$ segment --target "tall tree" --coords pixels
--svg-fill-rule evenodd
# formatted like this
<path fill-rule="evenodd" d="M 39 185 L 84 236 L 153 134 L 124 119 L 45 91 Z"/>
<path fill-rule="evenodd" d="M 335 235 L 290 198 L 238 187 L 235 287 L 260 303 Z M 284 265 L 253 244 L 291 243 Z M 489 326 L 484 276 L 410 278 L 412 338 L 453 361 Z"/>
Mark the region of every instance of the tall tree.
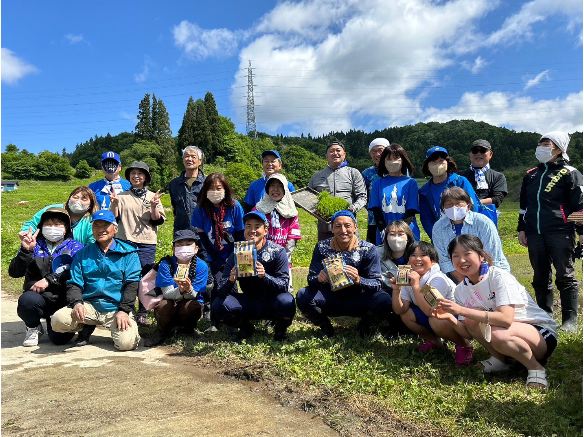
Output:
<path fill-rule="evenodd" d="M 152 138 L 152 123 L 150 103 L 150 95 L 146 93 L 144 97 L 140 102 L 138 110 L 138 121 L 135 127 L 135 133 L 139 138 L 148 139 Z"/>
<path fill-rule="evenodd" d="M 193 138 L 193 144 L 203 150 L 206 155 L 210 153 L 211 148 L 212 136 L 206 113 L 204 102 L 200 99 L 198 99 L 195 104 L 195 126 Z"/>
<path fill-rule="evenodd" d="M 220 119 L 213 94 L 210 92 L 205 93 L 204 101 L 205 109 L 211 135 L 211 142 L 208 152 L 209 159 L 213 159 L 215 156 L 219 155 L 222 149 L 223 141 L 223 137 L 221 131 Z"/>
<path fill-rule="evenodd" d="M 153 95 L 152 102 L 152 124 L 153 140 L 157 142 L 164 139 L 171 138 L 172 136 L 172 132 L 170 126 L 169 115 L 163 101 L 161 99 L 157 99 L 155 95 Z"/>
<path fill-rule="evenodd" d="M 194 141 L 194 135 L 196 123 L 195 119 L 196 111 L 195 103 L 192 97 L 189 97 L 189 99 L 185 113 L 183 119 L 181 126 L 178 132 L 177 142 L 177 146 L 179 155 L 182 154 L 182 150 L 189 145 L 192 145 Z"/>

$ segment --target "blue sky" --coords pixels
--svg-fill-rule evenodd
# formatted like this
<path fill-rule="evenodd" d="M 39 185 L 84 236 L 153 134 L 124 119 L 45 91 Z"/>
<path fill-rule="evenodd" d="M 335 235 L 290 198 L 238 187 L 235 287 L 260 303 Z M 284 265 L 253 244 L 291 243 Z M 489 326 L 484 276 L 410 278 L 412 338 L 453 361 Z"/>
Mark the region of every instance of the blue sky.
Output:
<path fill-rule="evenodd" d="M 582 0 L 546 0 L 520 1 L 468 0 L 449 1 L 397 0 L 214 1 L 116 1 L 78 2 L 52 1 L 2 1 L 2 148 L 11 143 L 33 152 L 69 150 L 93 136 L 134 130 L 138 104 L 145 93 L 155 94 L 168 106 L 173 134 L 179 129 L 189 96 L 201 99 L 207 90 L 214 93 L 220 113 L 231 118 L 241 133 L 245 131 L 248 60 L 253 61 L 257 126 L 260 131 L 293 135 L 353 129 L 371 130 L 434 120 L 475 119 L 521 131 L 582 130 Z"/>

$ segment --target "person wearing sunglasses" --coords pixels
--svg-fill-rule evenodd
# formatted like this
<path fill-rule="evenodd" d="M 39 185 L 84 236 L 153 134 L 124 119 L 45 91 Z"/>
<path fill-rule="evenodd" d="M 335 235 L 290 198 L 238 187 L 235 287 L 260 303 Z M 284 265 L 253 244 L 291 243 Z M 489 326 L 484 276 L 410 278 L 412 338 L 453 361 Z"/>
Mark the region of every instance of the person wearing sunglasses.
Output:
<path fill-rule="evenodd" d="M 495 218 L 497 215 L 497 211 L 508 192 L 506 178 L 504 174 L 493 170 L 490 166 L 490 162 L 493 156 L 493 150 L 491 145 L 487 140 L 479 139 L 472 143 L 469 155 L 470 160 L 470 164 L 469 168 L 459 173 L 469 180 L 475 191 L 482 205 L 491 211 Z"/>

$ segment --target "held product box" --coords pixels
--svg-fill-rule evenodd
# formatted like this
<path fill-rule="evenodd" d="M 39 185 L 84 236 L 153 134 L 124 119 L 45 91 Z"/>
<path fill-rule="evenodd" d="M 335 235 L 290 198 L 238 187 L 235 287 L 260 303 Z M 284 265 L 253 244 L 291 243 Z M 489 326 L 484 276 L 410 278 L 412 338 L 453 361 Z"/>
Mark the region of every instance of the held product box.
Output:
<path fill-rule="evenodd" d="M 430 306 L 432 309 L 436 308 L 439 299 L 444 299 L 443 295 L 435 288 L 426 283 L 420 290 L 425 300 Z"/>
<path fill-rule="evenodd" d="M 347 287 L 353 285 L 353 281 L 349 278 L 345 272 L 344 267 L 345 265 L 341 254 L 335 254 L 323 260 L 323 263 L 330 280 L 332 290 L 336 291 Z"/>
<path fill-rule="evenodd" d="M 240 241 L 235 243 L 234 252 L 235 254 L 238 277 L 249 277 L 258 275 L 255 265 L 257 258 L 257 251 L 253 241 Z"/>
<path fill-rule="evenodd" d="M 397 265 L 398 269 L 396 279 L 396 285 L 409 285 L 409 273 L 411 269 L 411 265 Z"/>
<path fill-rule="evenodd" d="M 179 263 L 177 267 L 177 269 L 174 276 L 174 280 L 177 281 L 184 281 L 188 278 L 189 268 L 190 264 L 183 264 Z"/>

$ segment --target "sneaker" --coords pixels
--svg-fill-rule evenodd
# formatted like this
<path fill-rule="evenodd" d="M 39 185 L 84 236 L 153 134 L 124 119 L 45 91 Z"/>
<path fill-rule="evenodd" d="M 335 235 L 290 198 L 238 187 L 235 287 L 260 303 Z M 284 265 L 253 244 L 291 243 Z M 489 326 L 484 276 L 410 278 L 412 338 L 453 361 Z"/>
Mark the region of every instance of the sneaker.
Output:
<path fill-rule="evenodd" d="M 89 340 L 96 327 L 95 325 L 84 325 L 83 328 L 79 332 L 76 339 L 75 344 L 75 345 L 79 347 L 87 345 L 89 342 Z"/>
<path fill-rule="evenodd" d="M 455 345 L 455 364 L 458 366 L 467 366 L 471 364 L 473 360 L 473 350 L 472 346 Z"/>
<path fill-rule="evenodd" d="M 282 342 L 286 340 L 287 338 L 287 326 L 282 326 L 281 324 L 275 323 L 274 326 L 274 332 L 273 337 L 274 341 Z"/>
<path fill-rule="evenodd" d="M 25 338 L 22 345 L 25 347 L 33 347 L 38 345 L 39 337 L 44 334 L 44 331 L 41 323 L 36 327 L 32 328 L 26 327 Z"/>
<path fill-rule="evenodd" d="M 427 353 L 431 351 L 431 350 L 443 348 L 441 343 L 436 343 L 432 341 L 427 340 L 423 342 L 418 346 L 417 350 L 422 353 Z"/>
<path fill-rule="evenodd" d="M 322 335 L 330 338 L 334 336 L 335 332 L 334 328 L 331 323 L 330 320 L 326 319 L 325 321 L 320 324 L 320 330 Z"/>
<path fill-rule="evenodd" d="M 503 372 L 511 370 L 511 366 L 503 361 L 493 356 L 492 356 L 485 360 L 480 362 L 483 368 L 483 372 L 488 374 Z"/>

